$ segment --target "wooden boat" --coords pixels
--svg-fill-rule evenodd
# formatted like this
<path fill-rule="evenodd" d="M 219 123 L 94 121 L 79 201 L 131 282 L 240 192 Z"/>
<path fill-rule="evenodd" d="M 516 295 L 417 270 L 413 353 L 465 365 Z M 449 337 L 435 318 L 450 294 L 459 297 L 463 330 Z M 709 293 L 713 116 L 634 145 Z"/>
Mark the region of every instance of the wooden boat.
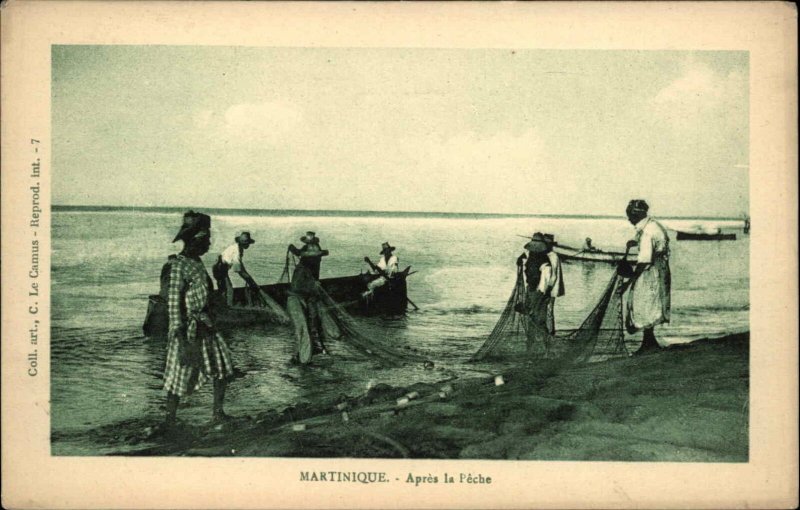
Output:
<path fill-rule="evenodd" d="M 689 232 L 677 231 L 676 238 L 678 240 L 711 241 L 736 240 L 736 233 L 723 233 L 719 232 L 715 233 L 693 232 Z"/>
<path fill-rule="evenodd" d="M 599 250 L 587 250 L 575 248 L 560 244 L 556 244 L 553 248 L 553 251 L 558 254 L 561 259 L 567 261 L 597 262 L 606 263 L 616 263 L 625 259 L 629 262 L 636 262 L 636 254 L 627 254 L 623 252 L 611 252 Z"/>
<path fill-rule="evenodd" d="M 406 280 L 409 275 L 410 266 L 403 271 L 397 273 L 390 283 L 375 289 L 372 295 L 367 298 L 361 296 L 367 289 L 367 283 L 378 276 L 368 274 L 324 279 L 319 281 L 327 293 L 350 313 L 363 316 L 400 315 L 406 312 L 408 301 Z M 228 306 L 220 292 L 214 292 L 210 304 L 211 312 L 218 327 L 227 328 L 252 324 L 274 322 L 273 317 L 267 308 L 246 305 L 246 287 L 234 288 L 234 306 Z M 144 336 L 154 336 L 165 335 L 168 327 L 168 315 L 166 301 L 159 295 L 150 295 L 147 313 L 143 326 Z M 259 286 L 267 294 L 285 308 L 289 287 L 288 282 Z"/>

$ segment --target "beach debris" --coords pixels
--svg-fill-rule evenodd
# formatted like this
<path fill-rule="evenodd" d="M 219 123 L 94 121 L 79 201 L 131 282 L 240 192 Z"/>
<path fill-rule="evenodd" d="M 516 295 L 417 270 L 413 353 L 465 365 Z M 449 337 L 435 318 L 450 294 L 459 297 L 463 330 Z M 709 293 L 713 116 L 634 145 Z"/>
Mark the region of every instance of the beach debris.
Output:
<path fill-rule="evenodd" d="M 434 369 L 435 365 L 432 361 L 426 361 L 423 366 L 425 370 L 430 370 Z"/>
<path fill-rule="evenodd" d="M 407 394 L 406 393 L 406 398 L 408 398 L 408 400 L 411 400 L 415 399 L 419 397 L 419 393 L 416 391 L 414 391 Z"/>
<path fill-rule="evenodd" d="M 292 430 L 296 432 L 305 431 L 306 429 L 306 424 L 295 424 L 292 426 Z"/>
<path fill-rule="evenodd" d="M 398 407 L 403 407 L 409 404 L 410 399 L 407 397 L 398 398 L 396 402 Z"/>
<path fill-rule="evenodd" d="M 349 420 L 349 416 L 347 412 L 342 412 L 341 417 L 342 415 L 342 421 L 344 422 L 348 422 Z"/>
<path fill-rule="evenodd" d="M 494 382 L 495 386 L 500 386 L 505 384 L 504 378 L 502 375 L 498 375 L 494 377 Z"/>
<path fill-rule="evenodd" d="M 438 394 L 440 399 L 445 399 L 452 393 L 454 389 L 452 385 L 450 384 L 446 384 L 440 388 L 439 394 Z"/>
<path fill-rule="evenodd" d="M 342 411 L 348 408 L 348 403 L 346 402 L 342 402 L 336 405 L 336 409 Z"/>

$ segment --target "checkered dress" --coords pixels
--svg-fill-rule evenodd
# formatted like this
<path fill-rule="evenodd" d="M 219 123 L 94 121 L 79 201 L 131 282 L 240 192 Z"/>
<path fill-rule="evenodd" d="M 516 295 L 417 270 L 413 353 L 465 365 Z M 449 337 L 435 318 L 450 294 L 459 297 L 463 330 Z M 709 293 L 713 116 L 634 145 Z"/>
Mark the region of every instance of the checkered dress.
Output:
<path fill-rule="evenodd" d="M 222 336 L 207 331 L 213 324 L 207 312 L 210 290 L 210 280 L 201 260 L 178 255 L 171 264 L 168 298 L 169 325 L 166 364 L 164 375 L 166 391 L 182 396 L 190 394 L 201 387 L 209 378 L 226 379 L 233 375 L 233 368 L 230 351 Z M 180 353 L 181 342 L 197 347 L 198 356 L 186 364 L 181 364 Z"/>

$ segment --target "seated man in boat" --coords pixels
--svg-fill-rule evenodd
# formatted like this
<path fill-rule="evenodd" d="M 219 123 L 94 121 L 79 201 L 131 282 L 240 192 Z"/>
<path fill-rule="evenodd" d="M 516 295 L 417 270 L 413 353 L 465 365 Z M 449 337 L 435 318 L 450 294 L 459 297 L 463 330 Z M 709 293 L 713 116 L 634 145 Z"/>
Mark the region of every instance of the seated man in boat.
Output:
<path fill-rule="evenodd" d="M 210 248 L 210 216 L 190 211 L 184 215 L 183 224 L 173 241 L 183 240 L 183 250 L 176 256 L 170 257 L 167 281 L 168 293 L 167 299 L 169 322 L 167 344 L 166 366 L 164 372 L 164 387 L 167 392 L 166 427 L 171 428 L 175 423 L 177 410 L 180 398 L 198 389 L 209 379 L 213 379 L 213 420 L 218 423 L 228 418 L 222 409 L 227 382 L 234 374 L 230 351 L 224 338 L 216 332 L 208 310 L 209 297 L 212 290 L 211 280 L 200 258 Z"/>
<path fill-rule="evenodd" d="M 305 254 L 307 260 L 304 262 L 311 271 L 315 279 L 319 280 L 320 274 L 321 258 L 325 256 L 329 255 L 329 251 L 320 249 L 320 240 L 313 231 L 309 231 L 299 239 L 303 243 L 303 247 L 298 249 L 292 244 L 288 244 L 288 251 L 294 255 L 303 258 Z M 309 257 L 307 254 L 311 249 L 316 255 Z"/>
<path fill-rule="evenodd" d="M 592 239 L 588 236 L 585 240 L 585 244 L 583 248 L 584 251 L 593 252 L 597 251 L 599 250 L 595 247 L 593 245 Z"/>
<path fill-rule="evenodd" d="M 638 254 L 634 273 L 630 280 L 627 307 L 626 327 L 629 333 L 644 330 L 643 342 L 637 354 L 661 348 L 654 334 L 655 325 L 669 322 L 671 309 L 671 276 L 669 264 L 669 237 L 667 231 L 660 223 L 648 216 L 649 205 L 643 200 L 631 200 L 626 210 L 626 214 L 630 223 L 636 228 L 636 238 L 628 242 L 628 247 L 638 246 Z"/>
<path fill-rule="evenodd" d="M 302 364 L 309 364 L 313 354 L 326 352 L 321 339 L 322 324 L 321 323 L 319 282 L 313 271 L 319 271 L 319 259 L 326 254 L 326 250 L 322 250 L 317 242 L 311 242 L 306 244 L 302 250 L 298 250 L 300 259 L 292 275 L 287 301 L 287 311 L 292 322 L 296 344 L 294 360 Z M 310 240 L 319 240 L 312 236 Z"/>
<path fill-rule="evenodd" d="M 223 250 L 212 269 L 215 278 L 219 289 L 225 295 L 227 306 L 233 306 L 233 285 L 229 275 L 230 271 L 236 272 L 245 282 L 250 289 L 258 289 L 258 285 L 248 273 L 243 263 L 244 251 L 256 242 L 251 237 L 250 232 L 245 231 L 237 234 L 234 238 L 234 243 Z M 249 305 L 252 305 L 250 293 L 245 293 Z"/>
<path fill-rule="evenodd" d="M 397 256 L 393 254 L 396 248 L 392 246 L 387 242 L 383 242 L 381 248 L 381 256 L 376 266 L 367 256 L 363 259 L 371 267 L 372 274 L 379 275 L 379 277 L 370 281 L 367 285 L 368 290 L 363 294 L 366 297 L 372 295 L 374 290 L 387 284 L 395 276 L 398 271 L 398 267 L 399 261 Z"/>
<path fill-rule="evenodd" d="M 547 247 L 547 254 L 550 264 L 552 272 L 553 287 L 551 293 L 548 303 L 547 312 L 547 320 L 548 328 L 551 334 L 555 334 L 555 325 L 554 310 L 556 297 L 561 297 L 565 295 L 565 287 L 562 275 L 562 269 L 560 257 L 553 249 L 556 244 L 554 239 L 554 235 L 545 233 L 544 236 Z"/>
<path fill-rule="evenodd" d="M 548 256 L 548 244 L 544 234 L 536 232 L 524 247 L 528 254 L 523 253 L 517 260 L 518 266 L 525 266 L 524 273 L 527 287 L 526 298 L 526 310 L 529 320 L 526 331 L 527 349 L 529 353 L 539 345 L 543 346 L 546 354 L 550 351 L 552 334 L 548 322 L 548 306 L 555 282 L 551 262 Z"/>

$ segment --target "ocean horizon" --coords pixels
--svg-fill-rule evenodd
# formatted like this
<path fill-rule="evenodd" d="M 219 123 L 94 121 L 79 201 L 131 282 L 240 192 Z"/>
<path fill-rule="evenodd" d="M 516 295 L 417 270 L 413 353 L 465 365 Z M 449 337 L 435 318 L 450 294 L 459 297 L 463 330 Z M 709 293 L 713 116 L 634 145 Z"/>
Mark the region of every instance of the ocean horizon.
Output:
<path fill-rule="evenodd" d="M 130 212 L 153 213 L 182 213 L 189 209 L 197 209 L 212 215 L 268 216 L 283 217 L 320 217 L 369 217 L 424 218 L 481 219 L 504 218 L 552 218 L 575 219 L 615 219 L 624 218 L 624 212 L 617 215 L 561 214 L 537 213 L 488 213 L 466 212 L 416 211 L 337 210 L 325 209 L 262 209 L 240 208 L 223 208 L 188 206 L 120 206 L 98 205 L 54 205 L 50 206 L 52 212 Z M 671 216 L 653 215 L 659 218 L 667 220 L 737 221 L 743 221 L 743 216 Z"/>

